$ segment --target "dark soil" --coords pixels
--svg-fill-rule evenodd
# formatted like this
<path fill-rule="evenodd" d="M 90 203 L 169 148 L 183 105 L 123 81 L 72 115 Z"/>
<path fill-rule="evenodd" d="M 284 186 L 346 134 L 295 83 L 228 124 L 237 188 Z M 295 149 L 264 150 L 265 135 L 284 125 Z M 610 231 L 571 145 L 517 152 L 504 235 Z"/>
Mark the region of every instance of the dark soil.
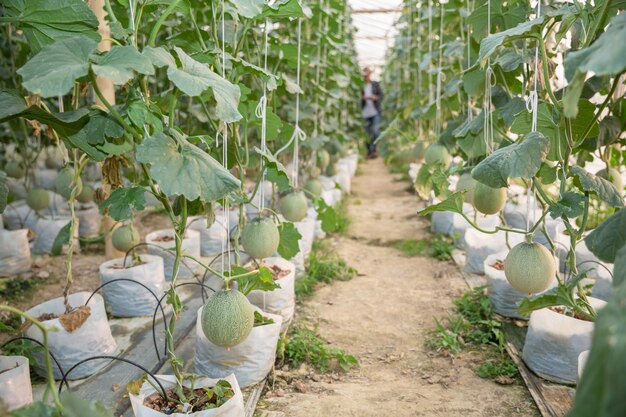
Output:
<path fill-rule="evenodd" d="M 165 391 L 168 398 L 167 403 L 160 393 L 155 393 L 149 396 L 144 399 L 144 406 L 163 413 L 167 415 L 184 412 L 179 396 L 175 393 L 173 389 Z M 194 389 L 192 394 L 190 388 L 184 388 L 183 391 L 193 409 L 185 411 L 187 412 L 196 412 L 201 411 L 215 407 L 220 399 L 213 393 L 209 399 L 206 392 L 203 388 Z M 230 388 L 226 388 L 227 392 L 224 396 L 231 399 L 235 392 Z"/>
<path fill-rule="evenodd" d="M 140 261 L 142 262 L 133 262 L 129 263 L 126 265 L 112 265 L 107 268 L 111 269 L 116 269 L 114 270 L 123 269 L 128 269 L 140 266 L 146 263 L 147 262 Z"/>
<path fill-rule="evenodd" d="M 285 270 L 276 265 L 272 265 L 267 268 L 272 272 L 273 278 L 274 280 L 278 280 L 288 275 L 292 271 L 288 270 Z"/>
<path fill-rule="evenodd" d="M 566 311 L 565 307 L 561 306 L 556 306 L 554 307 L 550 307 L 550 311 L 551 310 L 557 313 L 580 320 L 591 322 L 592 322 L 592 320 L 585 316 L 577 312 L 567 311 Z"/>
<path fill-rule="evenodd" d="M 497 260 L 493 265 L 489 265 L 493 268 L 500 271 L 504 270 L 504 262 L 501 260 Z"/>
<path fill-rule="evenodd" d="M 170 242 L 175 240 L 173 236 L 166 235 L 164 236 L 160 236 L 153 239 L 156 242 Z"/>

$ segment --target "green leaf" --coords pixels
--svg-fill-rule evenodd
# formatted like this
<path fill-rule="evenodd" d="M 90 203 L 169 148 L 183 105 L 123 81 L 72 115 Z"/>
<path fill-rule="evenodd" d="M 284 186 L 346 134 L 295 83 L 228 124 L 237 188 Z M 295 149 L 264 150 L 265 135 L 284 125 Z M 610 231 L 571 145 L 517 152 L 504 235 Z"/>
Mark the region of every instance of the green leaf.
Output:
<path fill-rule="evenodd" d="M 4 213 L 7 204 L 9 192 L 7 177 L 6 173 L 4 171 L 0 171 L 0 214 Z"/>
<path fill-rule="evenodd" d="M 433 204 L 417 212 L 419 215 L 424 216 L 431 213 L 436 212 L 452 212 L 462 214 L 463 212 L 463 205 L 464 201 L 463 192 L 454 192 L 450 197 L 446 199 L 437 204 Z"/>
<path fill-rule="evenodd" d="M 63 246 L 70 243 L 70 231 L 72 222 L 68 222 L 65 226 L 62 227 L 55 238 L 50 252 L 51 256 L 60 256 Z"/>
<path fill-rule="evenodd" d="M 548 153 L 550 141 L 538 132 L 531 132 L 520 141 L 495 151 L 476 166 L 472 171 L 472 177 L 478 181 L 493 188 L 508 187 L 508 178 L 524 178 L 529 179 L 535 176 L 539 170 Z"/>
<path fill-rule="evenodd" d="M 251 18 L 255 17 L 261 13 L 263 9 L 263 5 L 265 4 L 265 0 L 229 0 L 236 7 L 238 14 L 246 18 Z"/>
<path fill-rule="evenodd" d="M 581 99 L 578 103 L 576 116 L 570 119 L 572 138 L 575 142 L 579 142 L 584 138 L 582 137 L 594 116 L 596 111 L 596 106 L 587 99 Z M 600 132 L 598 121 L 595 121 L 586 138 L 592 138 L 598 136 Z M 564 137 L 566 134 L 562 133 Z"/>
<path fill-rule="evenodd" d="M 544 22 L 544 16 L 529 21 L 523 22 L 513 28 L 493 34 L 481 40 L 480 44 L 479 59 L 478 57 L 479 62 L 484 63 L 496 50 L 501 45 L 517 40 L 540 35 L 540 29 Z"/>
<path fill-rule="evenodd" d="M 247 296 L 252 290 L 267 291 L 271 291 L 280 287 L 280 285 L 274 280 L 273 275 L 269 269 L 263 266 L 262 265 L 257 273 L 243 277 L 234 279 L 232 280 L 238 283 L 238 290 Z M 250 272 L 248 269 L 236 266 L 231 269 L 231 276 L 234 276 L 246 274 Z"/>
<path fill-rule="evenodd" d="M 40 401 L 38 401 L 17 410 L 12 411 L 9 415 L 11 417 L 62 417 L 58 410 L 54 407 L 46 404 Z"/>
<path fill-rule="evenodd" d="M 111 47 L 111 50 L 101 55 L 92 55 L 91 60 L 93 64 L 92 66 L 93 70 L 97 75 L 111 80 L 114 84 L 121 85 L 126 83 L 134 77 L 133 71 L 143 74 L 150 75 L 154 74 L 154 69 L 151 61 L 147 56 L 143 55 L 132 45 L 124 46 L 116 46 Z"/>
<path fill-rule="evenodd" d="M 271 91 L 275 90 L 277 86 L 278 78 L 277 76 L 271 73 L 264 70 L 264 69 L 245 60 L 240 58 L 231 58 L 232 61 L 240 65 L 244 72 L 248 73 L 253 74 L 258 77 L 267 84 L 267 90 Z"/>
<path fill-rule="evenodd" d="M 584 211 L 584 206 L 585 196 L 575 192 L 565 192 L 560 196 L 559 200 L 555 203 L 550 204 L 549 211 L 552 218 L 556 219 L 564 215 L 569 218 L 575 218 L 582 215 Z"/>
<path fill-rule="evenodd" d="M 110 217 L 117 221 L 123 221 L 131 218 L 133 211 L 142 211 L 145 207 L 146 203 L 145 194 L 145 189 L 140 186 L 116 188 L 110 195 L 99 207 L 102 212 L 108 207 L 108 213 Z"/>
<path fill-rule="evenodd" d="M 585 244 L 594 255 L 604 262 L 614 263 L 617 259 L 616 254 L 626 243 L 626 210 L 621 209 L 603 222 L 588 235 L 585 239 Z"/>
<path fill-rule="evenodd" d="M 275 19 L 290 18 L 308 18 L 312 16 L 312 12 L 310 8 L 299 0 L 278 0 L 270 4 L 266 4 L 262 13 L 259 17 Z"/>
<path fill-rule="evenodd" d="M 19 115 L 28 108 L 28 107 L 24 99 L 17 91 L 13 90 L 0 90 L 0 122 L 3 122 L 9 119 Z"/>
<path fill-rule="evenodd" d="M 98 401 L 96 402 L 92 402 L 85 400 L 66 390 L 60 396 L 63 407 L 63 417 L 83 417 L 87 416 L 92 417 L 113 417 L 113 412 L 107 409 L 102 402 Z"/>
<path fill-rule="evenodd" d="M 626 355 L 626 299 L 626 286 L 623 282 L 616 286 L 614 281 L 614 287 L 612 295 L 606 306 L 600 310 L 595 321 L 591 350 L 581 379 L 576 388 L 575 402 L 567 417 L 586 417 L 590 416 L 605 417 L 620 417 L 626 415 L 626 404 L 623 395 L 626 384 L 626 363 L 623 359 Z M 626 272 L 623 262 L 619 269 L 615 264 L 615 276 L 623 276 Z M 626 259 L 626 248 L 621 248 L 618 259 Z"/>
<path fill-rule="evenodd" d="M 229 172 L 218 162 L 205 152 L 187 141 L 186 137 L 175 131 L 169 130 L 173 137 L 160 133 L 147 138 L 137 147 L 136 157 L 139 162 L 150 164 L 150 173 L 165 194 L 170 197 L 183 195 L 190 201 L 199 199 L 205 203 L 221 199 L 240 188 L 240 181 Z"/>
<path fill-rule="evenodd" d="M 464 89 L 467 94 L 474 97 L 480 97 L 484 93 L 485 89 L 485 70 L 479 67 L 477 67 L 463 74 L 462 79 Z"/>
<path fill-rule="evenodd" d="M 317 198 L 319 199 L 314 200 L 315 209 L 317 213 L 317 219 L 321 221 L 321 226 L 323 231 L 327 233 L 335 233 L 338 229 L 339 225 L 338 224 L 339 219 L 337 213 L 334 208 L 328 205 L 322 198 Z"/>
<path fill-rule="evenodd" d="M 591 45 L 581 50 L 568 53 L 564 63 L 566 76 L 570 81 L 577 71 L 582 73 L 593 72 L 595 76 L 600 76 L 618 74 L 626 70 L 626 40 L 626 14 L 622 13 L 612 19 L 606 31 L 599 36 Z"/>
<path fill-rule="evenodd" d="M 7 16 L 12 17 L 17 21 L 17 25 L 23 32 L 33 53 L 37 53 L 43 48 L 58 41 L 78 36 L 82 36 L 94 41 L 100 41 L 100 36 L 98 32 L 98 20 L 84 0 L 4 0 L 2 4 Z"/>
<path fill-rule="evenodd" d="M 89 56 L 97 45 L 96 41 L 81 36 L 62 40 L 43 48 L 40 52 L 16 72 L 23 77 L 23 86 L 32 93 L 40 95 L 45 98 L 54 97 L 67 94 L 74 86 L 74 82 L 78 79 L 87 76 L 89 69 Z"/>
<path fill-rule="evenodd" d="M 619 192 L 611 182 L 588 172 L 584 169 L 578 166 L 571 166 L 572 175 L 577 177 L 581 184 L 582 190 L 589 192 L 595 192 L 601 200 L 607 203 L 611 207 L 618 208 L 624 205 L 623 201 Z"/>
<path fill-rule="evenodd" d="M 263 151 L 256 147 L 253 149 L 265 160 L 264 165 L 266 169 L 266 179 L 274 183 L 278 186 L 279 192 L 284 192 L 291 188 L 291 181 L 286 169 L 284 166 L 269 150 Z"/>
<path fill-rule="evenodd" d="M 577 116 L 578 112 L 578 103 L 582 93 L 585 83 L 585 73 L 577 72 L 570 81 L 567 87 L 566 87 L 563 99 L 563 110 L 565 117 L 569 118 L 573 118 Z"/>
<path fill-rule="evenodd" d="M 238 110 L 239 101 L 241 93 L 238 86 L 221 77 L 209 69 L 208 65 L 198 62 L 185 53 L 181 48 L 174 47 L 181 63 L 181 69 L 170 65 L 167 70 L 167 74 L 170 81 L 186 94 L 193 97 L 202 95 L 207 89 L 211 88 L 217 104 L 216 111 L 216 115 L 220 120 L 228 123 L 235 122 L 241 119 L 242 117 Z"/>
<path fill-rule="evenodd" d="M 543 162 L 537 176 L 541 179 L 541 183 L 545 185 L 551 184 L 555 182 L 557 178 L 557 167 L 553 167 Z"/>
<path fill-rule="evenodd" d="M 151 60 L 153 66 L 158 68 L 167 67 L 176 67 L 176 62 L 174 58 L 168 51 L 161 47 L 153 48 L 148 46 L 143 49 L 142 53 Z"/>
<path fill-rule="evenodd" d="M 298 242 L 302 237 L 298 230 L 294 224 L 289 222 L 282 222 L 279 226 L 280 237 L 280 241 L 278 251 L 281 257 L 288 260 L 292 258 L 300 251 Z"/>

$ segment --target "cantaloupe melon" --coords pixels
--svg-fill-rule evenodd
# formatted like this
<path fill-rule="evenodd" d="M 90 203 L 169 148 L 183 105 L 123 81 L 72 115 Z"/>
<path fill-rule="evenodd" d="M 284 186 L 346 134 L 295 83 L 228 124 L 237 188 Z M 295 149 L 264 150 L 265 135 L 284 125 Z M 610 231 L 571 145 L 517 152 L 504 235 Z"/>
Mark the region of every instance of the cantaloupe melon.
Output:
<path fill-rule="evenodd" d="M 291 222 L 300 222 L 307 214 L 307 200 L 303 192 L 299 191 L 294 191 L 281 198 L 279 205 L 280 212 L 285 218 L 287 220 Z"/>
<path fill-rule="evenodd" d="M 50 202 L 50 199 L 48 191 L 42 188 L 34 188 L 29 191 L 26 198 L 26 202 L 29 207 L 36 212 L 44 209 L 48 207 Z"/>
<path fill-rule="evenodd" d="M 424 159 L 425 155 L 425 143 L 421 141 L 418 141 L 414 146 L 411 151 L 411 157 L 412 161 L 410 162 L 420 162 Z"/>
<path fill-rule="evenodd" d="M 55 186 L 56 192 L 62 196 L 66 199 L 70 199 L 72 190 L 74 186 L 75 171 L 71 168 L 63 168 L 59 173 L 55 181 Z M 79 176 L 76 186 L 76 195 L 79 195 L 82 191 L 82 181 Z"/>
<path fill-rule="evenodd" d="M 451 156 L 447 149 L 444 145 L 438 144 L 432 144 L 426 149 L 424 157 L 426 163 L 430 165 L 437 164 L 442 165 L 447 168 L 450 164 L 451 160 Z"/>
<path fill-rule="evenodd" d="M 323 149 L 321 149 L 317 151 L 317 164 L 323 171 L 330 163 L 330 155 L 327 150 Z"/>
<path fill-rule="evenodd" d="M 497 213 L 504 208 L 507 198 L 506 188 L 492 188 L 477 181 L 473 191 L 472 199 L 472 203 L 475 209 L 481 213 L 489 215 Z"/>
<path fill-rule="evenodd" d="M 140 237 L 138 232 L 134 226 L 130 224 L 126 224 L 114 230 L 111 237 L 113 246 L 117 250 L 121 252 L 126 252 L 138 245 L 140 240 Z"/>
<path fill-rule="evenodd" d="M 548 289 L 555 278 L 556 270 L 556 265 L 553 255 L 543 246 L 537 243 L 522 242 L 511 249 L 504 262 L 504 268 L 506 277 L 511 286 L 517 290 L 524 293 L 537 293 Z"/>
<path fill-rule="evenodd" d="M 258 218 L 246 224 L 243 229 L 241 237 L 241 241 L 244 251 L 253 258 L 258 259 L 266 258 L 274 255 L 278 248 L 280 240 L 280 234 L 277 226 L 271 219 L 263 218 Z"/>
<path fill-rule="evenodd" d="M 229 348 L 243 342 L 250 334 L 253 328 L 254 322 L 254 311 L 248 299 L 238 290 L 231 289 L 229 290 L 222 290 L 215 293 L 209 298 L 203 308 L 201 318 L 201 327 L 204 334 L 210 342 L 220 347 Z"/>
<path fill-rule="evenodd" d="M 22 178 L 25 174 L 25 170 L 23 166 L 19 163 L 15 161 L 10 161 L 5 165 L 4 170 L 7 175 L 8 176 L 17 179 Z"/>
<path fill-rule="evenodd" d="M 316 166 L 311 166 L 308 170 L 309 177 L 313 178 L 314 179 L 319 178 L 322 172 L 320 168 Z"/>
<path fill-rule="evenodd" d="M 331 177 L 337 174 L 337 170 L 335 164 L 331 162 L 326 168 L 325 173 L 326 176 Z"/>
<path fill-rule="evenodd" d="M 313 178 L 308 180 L 303 189 L 307 192 L 307 196 L 310 198 L 319 198 L 323 192 L 323 188 L 322 184 L 320 180 L 315 178 Z"/>
<path fill-rule="evenodd" d="M 464 201 L 471 204 L 473 200 L 473 192 L 476 185 L 476 181 L 472 178 L 470 173 L 463 173 L 460 177 L 457 183 L 456 188 L 456 192 L 464 192 Z"/>
<path fill-rule="evenodd" d="M 92 187 L 88 185 L 84 185 L 82 190 L 80 194 L 79 194 L 77 198 L 79 202 L 84 204 L 93 201 L 95 195 L 95 191 Z"/>
<path fill-rule="evenodd" d="M 623 194 L 624 189 L 624 185 L 622 177 L 620 173 L 617 169 L 610 167 L 607 175 L 606 168 L 601 170 L 596 173 L 596 175 L 609 181 L 616 187 L 620 194 Z"/>

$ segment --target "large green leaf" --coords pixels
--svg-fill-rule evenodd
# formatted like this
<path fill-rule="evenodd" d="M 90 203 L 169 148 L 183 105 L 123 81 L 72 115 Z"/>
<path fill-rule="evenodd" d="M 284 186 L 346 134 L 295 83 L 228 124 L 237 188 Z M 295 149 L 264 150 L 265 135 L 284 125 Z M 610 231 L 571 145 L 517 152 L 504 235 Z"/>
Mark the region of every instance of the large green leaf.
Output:
<path fill-rule="evenodd" d="M 463 192 L 454 192 L 450 197 L 443 201 L 437 204 L 433 204 L 419 211 L 418 210 L 418 214 L 423 216 L 435 212 L 452 212 L 462 214 L 463 212 L 463 205 L 464 201 Z"/>
<path fill-rule="evenodd" d="M 83 37 L 76 37 L 62 40 L 43 48 L 40 52 L 16 72 L 23 77 L 23 86 L 28 90 L 43 97 L 56 97 L 68 93 L 74 86 L 76 80 L 87 75 L 89 70 L 89 56 L 97 45 L 96 41 Z"/>
<path fill-rule="evenodd" d="M 137 148 L 136 156 L 138 161 L 150 165 L 150 173 L 165 194 L 170 197 L 183 195 L 190 201 L 199 199 L 204 202 L 216 201 L 239 189 L 240 181 L 224 168 L 221 164 L 199 148 L 187 141 L 186 137 L 175 131 L 170 130 L 171 137 L 162 133 L 148 137 Z"/>
<path fill-rule="evenodd" d="M 539 132 L 531 132 L 520 141 L 495 151 L 485 159 L 478 164 L 472 171 L 472 177 L 478 181 L 493 188 L 508 187 L 508 178 L 524 178 L 529 179 L 536 175 L 540 168 L 548 153 L 550 141 Z"/>
<path fill-rule="evenodd" d="M 626 275 L 626 247 L 622 247 L 618 254 L 614 271 L 615 275 L 613 293 L 607 305 L 599 312 L 595 323 L 591 350 L 583 372 L 582 377 L 577 386 L 574 405 L 566 417 L 621 417 L 626 415 L 626 402 L 624 398 L 626 387 L 626 333 L 626 287 L 623 280 Z"/>
<path fill-rule="evenodd" d="M 601 35 L 589 46 L 581 50 L 569 53 L 564 63 L 566 76 L 570 81 L 574 76 L 577 69 L 580 73 L 593 72 L 596 76 L 600 76 L 618 74 L 626 70 L 626 24 L 626 14 L 622 13 L 612 19 L 606 31 Z"/>
<path fill-rule="evenodd" d="M 615 186 L 610 181 L 590 173 L 578 166 L 571 166 L 572 175 L 577 176 L 583 190 L 589 192 L 595 192 L 602 201 L 606 202 L 609 206 L 617 208 L 622 207 L 624 204 L 619 192 Z"/>
<path fill-rule="evenodd" d="M 101 401 L 92 402 L 81 398 L 67 390 L 61 394 L 61 401 L 63 405 L 63 416 L 66 417 L 114 417 L 113 412 L 107 409 Z"/>
<path fill-rule="evenodd" d="M 6 173 L 4 171 L 0 171 L 0 214 L 2 214 L 6 208 L 9 191 L 7 177 Z"/>
<path fill-rule="evenodd" d="M 243 118 L 238 111 L 238 106 L 241 93 L 238 86 L 221 77 L 209 69 L 208 65 L 198 62 L 185 53 L 182 49 L 175 47 L 175 50 L 181 63 L 181 67 L 169 66 L 167 70 L 168 79 L 182 91 L 186 94 L 193 97 L 202 95 L 207 89 L 211 88 L 217 104 L 216 110 L 216 114 L 219 119 L 225 122 L 235 122 Z"/>
<path fill-rule="evenodd" d="M 101 211 L 102 211 L 108 208 L 108 213 L 110 217 L 117 221 L 123 221 L 131 218 L 133 211 L 141 211 L 145 208 L 146 202 L 145 193 L 145 189 L 141 187 L 136 186 L 134 187 L 125 187 L 115 189 L 110 195 L 99 207 Z"/>
<path fill-rule="evenodd" d="M 626 210 L 622 209 L 604 221 L 585 238 L 585 243 L 589 250 L 602 261 L 612 263 L 617 259 L 616 255 L 619 250 L 626 245 Z"/>
<path fill-rule="evenodd" d="M 558 201 L 550 204 L 549 211 L 552 218 L 559 218 L 563 215 L 569 218 L 576 218 L 583 214 L 584 210 L 584 206 L 585 196 L 575 192 L 565 192 L 560 197 Z"/>
<path fill-rule="evenodd" d="M 279 225 L 280 241 L 278 251 L 281 257 L 288 260 L 293 258 L 299 251 L 299 246 L 298 242 L 302 237 L 298 230 L 293 223 L 284 222 Z"/>
<path fill-rule="evenodd" d="M 308 18 L 312 16 L 312 10 L 300 0 L 278 0 L 270 4 L 266 4 L 262 13 L 259 17 L 275 19 L 290 18 Z"/>
<path fill-rule="evenodd" d="M 133 71 L 143 74 L 152 75 L 154 71 L 151 61 L 147 56 L 143 55 L 132 45 L 126 46 L 113 46 L 111 50 L 101 55 L 92 55 L 91 59 L 93 71 L 100 76 L 108 79 L 119 85 L 124 84 L 133 78 Z"/>
<path fill-rule="evenodd" d="M 237 10 L 238 14 L 242 16 L 247 18 L 251 18 L 255 17 L 261 13 L 266 0 L 228 0 L 234 4 Z"/>
<path fill-rule="evenodd" d="M 538 18 L 528 21 L 519 24 L 513 28 L 493 34 L 481 40 L 480 44 L 479 61 L 484 63 L 497 49 L 499 46 L 517 40 L 537 36 L 544 22 L 545 18 L 543 16 Z"/>
<path fill-rule="evenodd" d="M 264 164 L 266 171 L 266 179 L 274 183 L 278 186 L 279 192 L 283 192 L 291 188 L 291 181 L 286 169 L 282 163 L 269 151 L 263 151 L 255 146 L 254 150 L 264 159 Z"/>
<path fill-rule="evenodd" d="M 5 0 L 1 3 L 6 13 L 17 25 L 23 32 L 33 53 L 37 53 L 44 47 L 61 40 L 78 36 L 82 36 L 95 41 L 100 41 L 100 36 L 98 32 L 98 20 L 84 0 Z"/>

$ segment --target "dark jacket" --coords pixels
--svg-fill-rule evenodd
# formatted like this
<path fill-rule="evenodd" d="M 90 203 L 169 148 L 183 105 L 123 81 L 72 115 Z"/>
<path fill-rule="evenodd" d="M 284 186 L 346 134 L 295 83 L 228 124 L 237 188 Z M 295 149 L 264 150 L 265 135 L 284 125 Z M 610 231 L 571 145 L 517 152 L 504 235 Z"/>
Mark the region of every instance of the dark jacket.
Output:
<path fill-rule="evenodd" d="M 382 112 L 382 106 L 381 106 L 383 98 L 383 93 L 379 82 L 375 81 L 371 81 L 372 87 L 372 94 L 377 96 L 378 100 L 374 101 L 374 105 L 379 114 L 383 113 Z M 365 107 L 366 101 L 362 99 L 361 101 L 362 107 L 363 108 Z M 364 94 L 364 90 L 362 88 L 361 95 L 363 95 Z"/>

